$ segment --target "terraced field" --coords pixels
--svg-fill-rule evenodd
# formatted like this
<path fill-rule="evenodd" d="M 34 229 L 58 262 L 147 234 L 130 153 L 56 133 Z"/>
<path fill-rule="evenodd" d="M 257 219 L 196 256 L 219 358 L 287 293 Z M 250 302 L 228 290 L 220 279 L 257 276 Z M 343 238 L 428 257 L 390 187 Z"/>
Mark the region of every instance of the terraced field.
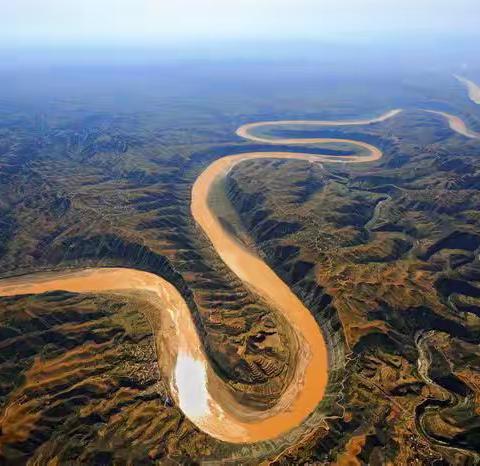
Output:
<path fill-rule="evenodd" d="M 463 172 L 456 162 L 457 156 L 444 147 L 427 146 L 414 151 L 401 166 L 394 166 L 388 156 L 375 167 L 365 170 L 287 161 L 258 161 L 245 163 L 233 172 L 228 180 L 229 196 L 248 230 L 266 259 L 305 301 L 315 289 L 317 307 L 339 315 L 349 357 L 343 403 L 345 415 L 337 421 L 338 437 L 332 439 L 335 429 L 318 436 L 302 453 L 302 462 L 326 453 L 324 446 L 341 440 L 347 452 L 340 455 L 346 461 L 352 449 L 363 462 L 382 464 L 389 461 L 406 464 L 414 458 L 426 463 L 443 460 L 449 463 L 477 461 L 479 387 L 478 383 L 479 355 L 477 347 L 479 338 L 478 285 L 480 274 L 478 251 L 480 240 L 477 211 L 480 199 L 477 187 L 479 163 L 473 149 L 471 157 L 461 156 L 469 168 Z M 394 154 L 401 144 L 394 144 L 391 150 Z M 447 180 L 455 178 L 455 183 L 449 186 Z M 289 178 L 288 186 L 280 181 Z M 263 179 L 260 187 L 255 179 Z"/>

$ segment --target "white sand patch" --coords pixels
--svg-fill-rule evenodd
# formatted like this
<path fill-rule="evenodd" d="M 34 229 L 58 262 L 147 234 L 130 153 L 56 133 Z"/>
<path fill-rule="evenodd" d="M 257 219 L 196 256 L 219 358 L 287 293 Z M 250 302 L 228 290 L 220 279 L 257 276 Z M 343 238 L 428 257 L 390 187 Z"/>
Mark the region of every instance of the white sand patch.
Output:
<path fill-rule="evenodd" d="M 176 385 L 180 408 L 190 420 L 198 420 L 210 415 L 209 402 L 209 393 L 207 389 L 207 375 L 206 368 L 202 361 L 197 360 L 185 353 L 180 353 L 177 358 L 173 383 Z"/>

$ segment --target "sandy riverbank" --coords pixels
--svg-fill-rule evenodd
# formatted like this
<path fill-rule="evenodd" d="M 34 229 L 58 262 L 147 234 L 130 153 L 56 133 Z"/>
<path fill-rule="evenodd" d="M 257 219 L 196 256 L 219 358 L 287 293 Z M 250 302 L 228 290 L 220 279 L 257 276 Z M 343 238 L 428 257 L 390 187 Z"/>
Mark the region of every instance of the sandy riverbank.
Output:
<path fill-rule="evenodd" d="M 236 165 L 246 160 L 261 159 L 290 159 L 334 163 L 361 163 L 380 159 L 383 153 L 371 144 L 345 139 L 279 139 L 264 141 L 273 144 L 344 143 L 366 150 L 367 155 L 336 156 L 289 152 L 255 152 L 226 156 L 211 163 L 197 179 L 192 190 L 191 211 L 195 220 L 225 264 L 251 289 L 285 317 L 293 329 L 299 348 L 291 384 L 285 390 L 278 403 L 269 410 L 259 411 L 239 404 L 232 395 L 230 387 L 215 374 L 206 356 L 187 304 L 176 288 L 167 281 L 150 273 L 125 268 L 100 268 L 69 272 L 55 272 L 34 274 L 0 281 L 0 296 L 35 294 L 58 290 L 80 293 L 147 293 L 159 313 L 153 324 L 157 347 L 161 347 L 159 365 L 162 373 L 169 381 L 173 397 L 184 414 L 202 430 L 216 438 L 233 443 L 257 442 L 277 437 L 297 426 L 312 412 L 323 398 L 328 381 L 328 360 L 327 347 L 321 330 L 310 312 L 292 291 L 255 252 L 247 249 L 224 228 L 208 203 L 210 188 Z M 327 126 L 376 123 L 397 115 L 401 110 L 393 110 L 376 119 L 339 122 L 278 122 L 258 123 L 242 126 L 236 133 L 250 140 L 259 140 L 249 132 L 258 125 L 311 124 Z"/>

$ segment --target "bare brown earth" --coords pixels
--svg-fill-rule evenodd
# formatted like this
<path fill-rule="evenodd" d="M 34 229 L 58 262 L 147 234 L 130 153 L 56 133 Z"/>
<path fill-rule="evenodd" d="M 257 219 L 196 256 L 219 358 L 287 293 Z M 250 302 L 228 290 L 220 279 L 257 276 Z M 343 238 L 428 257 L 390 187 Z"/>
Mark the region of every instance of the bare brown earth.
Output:
<path fill-rule="evenodd" d="M 388 150 L 398 155 L 360 170 L 356 166 L 314 165 L 289 161 L 253 161 L 239 166 L 229 175 L 229 196 L 268 262 L 298 292 L 316 283 L 339 314 L 351 358 L 344 390 L 345 412 L 343 418 L 332 422 L 330 431 L 317 433 L 283 459 L 282 464 L 311 463 L 320 458 L 350 464 L 431 464 L 437 461 L 447 464 L 475 464 L 479 460 L 475 445 L 478 438 L 477 404 L 479 388 L 475 374 L 480 366 L 477 351 L 473 349 L 478 342 L 480 326 L 478 301 L 480 229 L 478 182 L 479 178 L 478 145 L 473 138 L 463 139 L 465 146 L 459 157 L 454 141 L 409 148 L 402 139 L 409 133 L 399 130 L 399 140 Z M 466 354 L 470 354 L 472 366 L 463 370 Z M 289 178 L 288 187 L 277 180 Z M 285 226 L 302 223 L 296 230 Z M 261 188 L 255 179 L 263 179 Z M 337 454 L 332 457 L 332 444 Z M 408 154 L 401 162 L 401 154 Z"/>
<path fill-rule="evenodd" d="M 170 397 L 170 391 L 158 367 L 153 336 L 150 324 L 159 315 L 150 303 L 150 296 L 137 290 L 134 296 L 112 294 L 99 296 L 65 293 L 48 293 L 43 295 L 2 298 L 0 308 L 3 336 L 1 347 L 3 357 L 0 383 L 2 408 L 0 443 L 0 455 L 6 464 L 101 464 L 110 461 L 117 461 L 135 463 L 150 462 L 167 457 L 182 463 L 186 455 L 205 456 L 215 449 L 209 437 L 201 432 L 178 411 Z M 6 328 L 11 333 L 5 338 Z"/>
<path fill-rule="evenodd" d="M 279 401 L 280 407 L 272 413 L 268 412 L 259 413 L 237 405 L 225 383 L 210 369 L 187 304 L 175 288 L 165 280 L 152 274 L 135 270 L 110 268 L 108 269 L 88 269 L 78 272 L 45 273 L 2 281 L 0 288 L 0 296 L 12 296 L 38 294 L 60 290 L 75 293 L 150 293 L 156 297 L 149 300 L 156 310 L 156 316 L 153 322 L 153 328 L 159 350 L 159 366 L 163 378 L 168 381 L 174 400 L 188 418 L 208 434 L 225 441 L 240 443 L 255 442 L 275 437 L 297 425 L 305 416 L 302 394 L 306 392 L 317 394 L 318 381 L 309 392 L 307 383 L 299 383 L 300 391 L 292 391 L 297 400 L 290 395 Z M 319 370 L 318 357 L 311 357 L 309 353 L 317 349 L 313 346 L 312 350 L 304 349 L 301 353 L 310 364 L 310 357 L 317 365 L 314 369 Z M 308 335 L 302 340 L 305 346 L 316 342 Z M 319 379 L 322 389 L 326 383 L 326 376 Z M 324 358 L 323 365 L 326 373 L 326 353 L 319 353 Z M 288 410 L 288 416 L 282 421 L 284 410 Z M 315 407 L 307 404 L 306 409 L 311 410 Z M 260 421 L 261 417 L 267 418 L 265 423 Z M 298 365 L 307 364 L 300 360 Z"/>
<path fill-rule="evenodd" d="M 416 191 L 405 181 L 398 189 L 393 187 L 384 192 L 380 189 L 383 183 L 389 183 L 384 179 L 376 182 L 375 176 L 389 174 L 395 180 L 408 178 L 408 162 L 405 169 L 396 166 L 411 149 L 397 140 L 397 144 L 402 148 L 402 156 L 395 160 L 388 156 L 387 160 L 378 159 L 374 168 L 358 170 L 341 165 L 337 169 L 333 165 L 327 169 L 324 165 L 284 160 L 266 160 L 246 161 L 228 172 L 227 184 L 231 187 L 230 194 L 250 235 L 254 238 L 258 248 L 258 254 L 277 271 L 280 276 L 304 302 L 311 303 L 310 299 L 316 303 L 312 308 L 318 321 L 318 315 L 332 313 L 337 309 L 341 319 L 342 331 L 332 328 L 328 335 L 344 333 L 346 342 L 354 357 L 352 367 L 347 367 L 345 371 L 349 375 L 345 386 L 336 385 L 338 394 L 346 398 L 341 402 L 350 408 L 347 413 L 338 412 L 323 425 L 317 418 L 299 438 L 287 438 L 283 445 L 276 444 L 272 450 L 262 443 L 255 447 L 248 447 L 243 458 L 274 458 L 286 464 L 290 463 L 340 460 L 343 446 L 347 455 L 355 455 L 360 462 L 383 464 L 388 461 L 398 464 L 408 464 L 410 460 L 417 459 L 426 464 L 441 457 L 452 458 L 452 449 L 438 444 L 442 442 L 452 442 L 459 447 L 455 454 L 460 462 L 469 458 L 469 436 L 474 424 L 468 419 L 469 399 L 477 399 L 462 388 L 458 389 L 458 398 L 451 396 L 452 390 L 443 388 L 449 384 L 434 374 L 438 365 L 440 374 L 449 374 L 442 364 L 442 356 L 452 363 L 461 354 L 461 363 L 452 371 L 471 388 L 475 386 L 474 370 L 464 370 L 471 350 L 465 341 L 469 336 L 469 332 L 462 333 L 461 325 L 475 325 L 475 319 L 467 309 L 475 309 L 476 304 L 475 291 L 465 290 L 466 294 L 455 295 L 449 300 L 469 315 L 467 324 L 461 318 L 453 319 L 452 330 L 460 340 L 454 345 L 449 338 L 441 346 L 439 334 L 419 344 L 419 348 L 425 346 L 426 356 L 425 369 L 427 376 L 433 383 L 423 381 L 415 372 L 417 365 L 413 333 L 430 325 L 428 317 L 422 318 L 422 306 L 433 312 L 431 321 L 437 321 L 435 331 L 443 328 L 438 316 L 452 318 L 445 303 L 438 304 L 436 294 L 438 285 L 442 296 L 450 296 L 451 279 L 474 283 L 475 260 L 470 257 L 471 248 L 475 246 L 475 218 L 476 200 L 474 188 L 467 193 L 470 182 L 474 187 L 476 172 L 472 160 L 464 155 L 463 161 L 467 164 L 467 176 L 457 173 L 460 168 L 456 165 L 454 173 L 450 172 L 451 157 L 448 152 L 439 154 L 438 146 L 411 152 L 419 155 L 415 165 L 422 170 L 423 175 L 414 174 L 424 186 L 429 186 L 428 196 L 421 190 Z M 269 378 L 258 367 L 266 368 L 271 366 L 251 366 L 246 371 L 242 365 L 231 365 L 230 361 L 277 361 L 279 369 L 289 365 L 291 359 L 283 353 L 272 351 L 278 348 L 294 348 L 295 344 L 289 338 L 288 325 L 276 318 L 277 314 L 263 310 L 261 305 L 255 308 L 255 319 L 248 321 L 248 312 L 222 310 L 227 303 L 221 298 L 228 296 L 233 290 L 214 292 L 212 285 L 218 286 L 218 281 L 210 280 L 216 275 L 210 270 L 201 270 L 191 252 L 196 250 L 182 239 L 183 231 L 188 230 L 182 225 L 173 225 L 170 232 L 168 222 L 177 217 L 166 214 L 159 218 L 166 223 L 152 227 L 153 231 L 178 233 L 178 237 L 168 236 L 156 237 L 152 234 L 142 232 L 150 249 L 136 249 L 132 246 L 137 240 L 134 234 L 128 238 L 131 245 L 123 246 L 118 237 L 125 241 L 125 231 L 133 231 L 135 223 L 141 215 L 133 210 L 129 215 L 121 214 L 104 218 L 105 222 L 100 228 L 95 211 L 88 211 L 93 225 L 87 234 L 92 236 L 86 243 L 95 245 L 93 253 L 104 261 L 109 257 L 105 252 L 109 248 L 125 258 L 137 256 L 146 264 L 160 251 L 168 256 L 182 272 L 182 276 L 195 291 L 195 299 L 200 305 L 197 311 L 187 295 L 187 301 L 194 316 L 198 312 L 208 324 L 201 339 L 209 343 L 207 351 L 216 368 L 234 390 L 245 388 L 260 395 L 254 400 L 266 399 L 266 386 L 275 388 L 274 394 L 267 402 L 275 404 L 283 392 L 283 388 L 277 391 L 275 387 L 284 387 L 291 377 L 286 371 L 276 369 L 279 378 L 271 377 L 275 382 L 268 385 L 261 383 L 237 383 L 241 377 L 247 380 L 252 373 L 261 381 Z M 88 444 L 85 454 L 102 451 L 106 457 L 123 454 L 112 439 L 115 431 L 124 436 L 121 444 L 131 445 L 130 458 L 159 459 L 172 456 L 182 462 L 180 455 L 184 454 L 188 458 L 242 458 L 242 453 L 228 447 L 220 447 L 175 411 L 175 407 L 164 408 L 170 390 L 165 391 L 163 401 L 155 398 L 155 389 L 147 394 L 138 389 L 135 410 L 121 407 L 132 397 L 127 394 L 111 399 L 111 393 L 116 393 L 111 388 L 97 394 L 103 409 L 96 409 L 91 403 L 92 396 L 69 390 L 68 397 L 74 407 L 86 402 L 85 412 L 90 410 L 96 414 L 90 418 L 82 417 L 85 438 L 75 440 L 82 445 Z M 10 436 L 12 429 L 5 429 L 8 434 L 6 444 L 9 458 L 17 451 L 31 452 L 36 450 L 40 462 L 57 456 L 62 461 L 67 460 L 60 446 L 67 443 L 68 435 L 54 444 L 45 440 L 47 432 L 57 432 L 60 428 L 58 420 L 68 418 L 54 411 L 44 414 L 46 397 L 34 410 L 27 410 L 25 420 L 26 430 L 20 439 L 15 440 Z M 59 254 L 64 262 L 77 267 L 75 254 L 88 256 L 88 248 L 78 240 L 69 239 L 78 232 L 73 221 L 69 232 L 53 234 L 54 242 L 44 238 L 42 244 L 43 258 L 35 249 L 35 240 L 25 241 L 24 252 L 17 255 L 18 263 L 22 263 L 25 257 L 35 257 L 35 265 L 44 264 Z M 442 237 L 440 232 L 446 230 L 433 223 L 441 217 L 423 211 L 430 202 L 441 206 L 444 220 L 455 211 L 470 217 L 470 231 Z M 54 385 L 72 380 L 65 374 L 62 356 L 57 360 L 48 353 L 46 357 L 41 356 L 23 372 L 29 379 L 37 377 L 43 364 L 63 375 L 56 379 L 46 370 L 46 380 L 52 393 L 64 393 Z M 99 207 L 105 199 L 104 192 L 110 192 L 105 186 L 92 188 L 72 186 L 73 177 L 67 178 L 68 168 L 63 166 L 62 171 L 71 188 L 81 192 L 81 196 L 75 200 L 77 206 L 92 205 L 92 201 L 97 195 Z M 32 384 L 20 380 L 16 382 L 17 392 L 7 391 L 8 412 L 15 413 L 20 400 L 33 400 L 39 393 L 32 391 Z M 423 231 L 421 258 L 404 265 L 402 257 L 410 251 L 406 246 L 414 241 L 410 237 L 404 238 L 401 232 L 395 233 L 395 227 L 408 230 L 413 239 Z M 416 409 L 421 409 L 418 392 L 421 400 L 428 400 L 431 394 L 452 404 L 443 408 L 441 417 L 433 410 L 418 414 L 420 429 L 415 422 Z M 152 197 L 158 186 L 143 190 L 129 185 L 130 195 L 143 199 L 139 204 L 144 209 L 156 201 L 166 204 L 165 200 Z M 27 238 L 55 223 L 53 218 L 40 215 L 26 234 L 28 224 L 22 225 L 22 234 Z M 96 428 L 86 429 L 86 421 L 111 426 L 103 431 L 105 441 L 102 445 L 85 440 Z M 30 322 L 31 297 L 25 297 L 25 301 L 18 300 L 9 315 L 14 316 L 21 308 L 28 312 L 24 322 Z M 92 234 L 98 230 L 109 231 L 107 226 L 110 221 L 115 225 L 117 238 L 113 243 L 107 237 L 97 238 Z M 111 359 L 110 363 L 115 365 L 115 349 L 123 346 L 116 341 L 123 334 L 116 328 L 117 336 L 108 335 Z M 29 208 L 37 208 L 50 200 L 48 196 L 36 198 L 21 206 L 26 217 Z M 156 267 L 155 272 L 164 274 L 185 294 L 181 283 L 175 275 L 170 278 L 167 266 L 163 264 Z M 441 269 L 446 264 L 451 264 L 453 277 L 438 277 L 431 267 Z M 63 341 L 64 335 L 68 335 L 66 346 L 72 337 L 72 323 L 58 332 L 55 338 Z M 401 313 L 417 311 L 419 316 L 409 328 Z M 232 275 L 235 290 L 245 295 L 247 306 L 255 294 L 245 292 Z M 129 383 L 136 376 L 135 371 L 129 371 L 121 375 L 119 385 Z M 361 223 L 363 218 L 372 233 L 372 238 L 362 239 Z M 100 342 L 102 331 L 81 335 L 87 341 L 95 338 Z M 100 366 L 92 362 L 84 370 L 107 370 L 108 365 Z M 209 277 L 209 284 L 202 289 L 198 285 L 200 276 Z M 85 461 L 94 464 L 103 461 L 101 455 L 97 457 L 88 456 Z M 234 375 L 221 371 L 227 367 L 243 368 Z M 244 205 L 248 205 L 252 213 L 262 213 L 252 222 Z M 357 441 L 350 442 L 350 437 L 361 438 L 365 434 L 365 442 L 360 449 Z M 77 366 L 82 366 L 78 351 L 71 354 Z M 251 182 L 261 178 L 264 189 L 260 191 Z M 33 176 L 28 181 L 31 190 L 35 190 L 37 180 Z M 189 190 L 180 188 L 178 196 L 189 196 Z M 249 187 L 245 191 L 249 196 L 240 195 L 238 186 Z M 121 199 L 111 197 L 111 205 L 123 204 Z M 323 292 L 312 286 L 312 273 L 316 284 L 323 286 Z M 454 254 L 450 254 L 448 246 L 461 247 Z M 29 334 L 27 342 L 35 341 L 37 333 Z M 92 383 L 89 393 L 94 393 L 93 387 L 102 387 L 101 383 Z M 72 408 L 70 419 L 77 419 L 76 408 Z M 9 252 L 4 259 L 3 268 L 13 255 Z M 52 200 L 52 205 L 63 207 L 61 200 Z M 442 196 L 441 191 L 450 185 L 448 196 Z M 329 345 L 330 354 L 342 346 Z M 92 168 L 82 163 L 83 175 Z M 43 314 L 47 316 L 52 306 L 50 301 Z M 362 194 L 365 185 L 375 191 Z M 437 430 L 443 436 L 438 440 L 433 440 Z M 202 262 L 211 266 L 216 263 L 214 259 Z M 235 179 L 239 184 L 234 190 L 230 184 Z M 312 247 L 319 255 L 313 255 L 306 247 Z M 82 371 L 76 370 L 71 374 L 82 377 Z M 303 226 L 297 228 L 294 223 L 300 219 Z M 375 297 L 376 292 L 384 300 L 379 303 Z M 68 434 L 74 431 L 67 426 L 63 427 Z M 149 219 L 149 214 L 143 214 L 143 222 Z M 227 269 L 220 269 L 224 275 L 229 277 Z M 461 192 L 453 191 L 454 186 L 461 187 Z M 276 224 L 282 222 L 281 229 L 275 230 Z M 70 222 L 68 217 L 61 220 L 63 224 Z M 228 344 L 236 351 L 225 350 Z M 393 316 L 400 316 L 396 322 L 392 322 Z M 245 400 L 247 406 L 253 401 L 249 398 Z M 183 244 L 184 251 L 179 250 L 178 244 Z M 232 332 L 225 337 L 225 328 Z M 101 361 L 98 354 L 92 361 Z M 74 159 L 69 161 L 69 165 L 75 165 Z M 320 207 L 320 214 L 312 206 Z M 171 200 L 172 211 L 176 200 Z M 457 417 L 452 425 L 452 414 Z M 144 303 L 139 309 L 148 309 Z M 427 271 L 420 268 L 426 263 Z M 107 356 L 101 348 L 99 354 Z M 86 348 L 89 354 L 96 351 Z M 140 364 L 134 367 L 139 373 Z M 195 244 L 203 244 L 200 238 Z M 111 424 L 114 418 L 117 427 Z M 36 448 L 43 443 L 45 448 Z M 29 256 L 25 252 L 36 252 Z M 72 312 L 73 317 L 81 313 Z M 437 346 L 442 353 L 435 352 Z M 377 128 L 370 128 L 374 134 Z M 426 237 L 434 239 L 425 242 Z M 229 356 L 224 360 L 220 359 L 225 355 Z M 156 379 L 151 372 L 150 379 Z M 383 432 L 386 438 L 376 432 Z M 37 174 L 42 172 L 37 166 Z M 468 407 L 461 411 L 460 406 Z M 91 322 L 95 320 L 90 313 Z M 196 178 L 198 172 L 191 175 Z M 410 417 L 404 413 L 413 413 Z M 437 283 L 437 278 L 444 280 Z M 123 363 L 119 369 L 124 370 Z"/>
<path fill-rule="evenodd" d="M 184 413 L 204 431 L 224 441 L 237 442 L 256 442 L 276 437 L 301 423 L 315 408 L 323 397 L 328 378 L 327 361 L 327 350 L 320 331 L 312 315 L 292 292 L 264 262 L 237 242 L 221 224 L 209 207 L 208 198 L 210 188 L 220 177 L 224 177 L 236 164 L 249 159 L 268 158 L 285 159 L 289 158 L 304 159 L 309 161 L 334 160 L 334 158 L 317 155 L 268 153 L 252 153 L 223 157 L 212 164 L 200 175 L 192 190 L 192 213 L 195 220 L 205 233 L 224 262 L 237 276 L 283 315 L 292 327 L 297 341 L 298 350 L 292 382 L 273 409 L 259 413 L 236 405 L 226 385 L 210 370 L 207 357 L 201 350 L 202 345 L 191 320 L 187 305 L 175 288 L 164 280 L 153 275 L 126 269 L 95 269 L 73 274 L 39 275 L 4 281 L 0 290 L 0 296 L 11 296 L 23 294 L 37 294 L 56 290 L 83 293 L 141 290 L 155 293 L 160 301 L 156 304 L 159 310 L 159 328 L 153 328 L 156 335 L 163 335 L 161 339 L 169 358 L 160 361 L 162 373 L 170 382 L 175 399 Z M 341 161 L 361 162 L 381 158 L 381 152 L 373 146 L 348 140 L 340 140 L 370 150 L 370 156 L 344 156 Z M 333 139 L 313 139 L 314 143 L 337 142 Z M 392 117 L 399 112 L 388 113 Z M 299 140 L 288 140 L 298 144 Z M 170 327 L 170 334 L 164 331 Z"/>

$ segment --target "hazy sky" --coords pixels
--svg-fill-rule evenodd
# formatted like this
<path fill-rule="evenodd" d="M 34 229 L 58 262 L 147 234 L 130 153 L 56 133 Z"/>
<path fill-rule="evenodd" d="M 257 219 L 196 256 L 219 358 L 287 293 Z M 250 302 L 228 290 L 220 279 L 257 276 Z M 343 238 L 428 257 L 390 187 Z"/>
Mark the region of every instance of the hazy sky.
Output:
<path fill-rule="evenodd" d="M 480 0 L 0 0 L 0 43 L 9 46 L 34 44 L 77 45 L 151 45 L 186 42 L 234 40 L 241 39 L 290 39 L 301 40 L 306 39 L 351 40 L 353 36 L 361 39 L 381 34 L 398 36 L 415 33 L 442 34 L 478 34 L 480 19 Z"/>

